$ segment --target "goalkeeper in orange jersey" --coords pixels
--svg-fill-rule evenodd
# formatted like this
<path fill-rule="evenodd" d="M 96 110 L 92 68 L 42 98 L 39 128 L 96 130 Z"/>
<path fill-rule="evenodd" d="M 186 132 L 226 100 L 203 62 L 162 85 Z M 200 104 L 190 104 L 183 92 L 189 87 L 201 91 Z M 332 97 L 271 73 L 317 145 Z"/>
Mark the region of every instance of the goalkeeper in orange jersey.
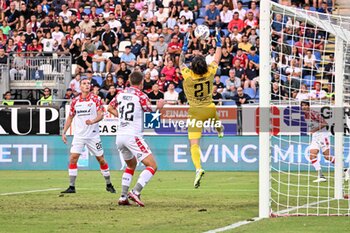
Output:
<path fill-rule="evenodd" d="M 222 46 L 220 33 L 217 30 L 216 35 L 216 49 L 213 62 L 207 66 L 207 64 L 204 56 L 198 55 L 193 58 L 190 68 L 185 65 L 185 55 L 188 49 L 189 39 L 189 34 L 188 32 L 184 40 L 184 44 L 180 56 L 179 64 L 184 79 L 183 84 L 184 90 L 190 106 L 188 114 L 191 122 L 204 122 L 208 120 L 216 121 L 215 126 L 219 137 L 223 137 L 223 127 L 219 121 L 219 118 L 212 98 L 213 82 L 221 57 L 221 46 Z M 201 167 L 200 154 L 200 147 L 199 145 L 202 134 L 202 129 L 201 124 L 189 124 L 188 129 L 188 136 L 191 147 L 191 155 L 193 163 L 196 169 L 196 174 L 194 183 L 194 187 L 197 188 L 200 186 L 200 182 L 205 172 Z"/>

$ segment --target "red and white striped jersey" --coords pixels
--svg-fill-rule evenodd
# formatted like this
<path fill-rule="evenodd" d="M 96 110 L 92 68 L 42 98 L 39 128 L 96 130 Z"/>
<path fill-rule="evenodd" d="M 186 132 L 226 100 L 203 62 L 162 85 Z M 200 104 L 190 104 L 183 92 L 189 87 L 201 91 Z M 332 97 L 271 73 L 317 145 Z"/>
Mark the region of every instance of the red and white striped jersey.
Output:
<path fill-rule="evenodd" d="M 305 111 L 305 119 L 308 126 L 308 129 L 311 130 L 313 128 L 320 126 L 320 125 L 326 123 L 327 125 L 327 121 L 323 118 L 319 112 L 312 110 L 308 110 L 310 111 Z M 328 130 L 325 127 L 321 129 L 317 132 L 324 132 Z"/>
<path fill-rule="evenodd" d="M 90 92 L 86 98 L 82 98 L 81 94 L 73 99 L 70 107 L 70 111 L 69 115 L 74 117 L 74 136 L 81 138 L 91 138 L 99 135 L 99 125 L 98 123 L 91 125 L 86 125 L 86 120 L 92 120 L 96 118 L 99 110 L 104 111 L 102 101 L 100 97 L 91 93 Z"/>
<path fill-rule="evenodd" d="M 148 96 L 136 87 L 130 87 L 119 92 L 116 97 L 115 96 L 109 105 L 117 110 L 118 114 L 118 126 L 117 135 L 125 135 L 142 136 L 144 120 L 144 112 L 150 112 L 152 111 L 149 100 Z"/>

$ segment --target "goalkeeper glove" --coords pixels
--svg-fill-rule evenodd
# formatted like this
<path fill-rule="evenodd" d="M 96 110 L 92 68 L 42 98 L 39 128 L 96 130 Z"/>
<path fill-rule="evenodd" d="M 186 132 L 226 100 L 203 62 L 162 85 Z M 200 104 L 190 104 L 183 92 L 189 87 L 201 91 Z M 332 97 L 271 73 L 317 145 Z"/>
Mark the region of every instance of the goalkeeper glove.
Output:
<path fill-rule="evenodd" d="M 182 49 L 183 52 L 186 53 L 188 49 L 189 41 L 189 33 L 187 33 L 184 39 L 184 43 Z"/>
<path fill-rule="evenodd" d="M 221 37 L 220 32 L 217 27 L 216 29 L 216 38 L 215 36 L 216 43 L 216 47 L 222 47 Z"/>

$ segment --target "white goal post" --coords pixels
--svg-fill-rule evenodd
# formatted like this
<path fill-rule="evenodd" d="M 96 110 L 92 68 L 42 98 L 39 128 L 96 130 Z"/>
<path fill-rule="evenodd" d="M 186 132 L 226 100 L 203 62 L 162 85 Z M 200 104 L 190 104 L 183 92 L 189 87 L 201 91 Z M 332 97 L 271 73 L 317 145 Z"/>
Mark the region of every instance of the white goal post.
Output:
<path fill-rule="evenodd" d="M 267 218 L 272 216 L 343 215 L 350 215 L 349 184 L 344 181 L 344 165 L 345 153 L 349 153 L 349 145 L 348 136 L 344 137 L 344 109 L 350 106 L 350 32 L 350 17 L 335 15 L 329 15 L 287 6 L 280 5 L 268 0 L 261 0 L 260 5 L 260 72 L 259 79 L 260 99 L 259 103 L 260 113 L 259 123 L 260 127 L 259 140 L 259 218 Z M 332 162 L 324 160 L 320 166 L 327 181 L 320 183 L 313 183 L 317 176 L 312 163 L 308 160 L 309 146 L 313 141 L 311 134 L 304 135 L 294 132 L 284 132 L 284 135 L 271 135 L 270 130 L 272 117 L 270 112 L 271 106 L 278 109 L 300 107 L 301 99 L 295 96 L 299 90 L 291 89 L 292 81 L 296 78 L 286 70 L 291 66 L 292 61 L 297 60 L 297 67 L 300 71 L 299 89 L 303 86 L 307 86 L 308 96 L 312 96 L 312 91 L 319 93 L 316 86 L 327 87 L 327 98 L 308 100 L 313 108 L 330 108 L 332 113 L 332 120 L 334 127 L 330 152 L 334 155 Z M 273 80 L 278 90 L 283 89 L 283 91 L 278 91 L 277 101 L 271 99 L 272 79 L 274 75 L 279 77 L 278 81 Z M 273 29 L 274 24 L 282 27 L 279 36 L 280 40 L 276 39 Z M 312 57 L 316 57 L 315 63 L 308 67 L 307 58 L 309 50 Z M 287 160 L 287 155 L 298 157 L 298 161 Z M 298 58 L 293 57 L 293 49 L 299 51 Z M 279 152 L 273 151 L 277 148 L 286 156 L 281 158 Z M 276 15 L 282 16 L 282 21 L 277 23 Z M 326 64 L 333 68 L 333 72 L 326 70 Z M 323 160 L 321 148 L 318 159 Z M 288 34 L 284 34 L 285 27 L 289 27 Z M 312 38 L 306 35 L 308 30 L 311 31 Z M 289 93 L 283 94 L 285 88 L 289 88 Z M 321 32 L 324 32 L 324 38 L 320 39 Z M 306 39 L 311 41 L 311 46 L 307 44 Z M 298 40 L 302 47 L 295 45 Z M 277 52 L 276 47 L 283 48 Z M 296 147 L 298 151 L 292 151 Z M 302 128 L 301 124 L 296 126 Z"/>

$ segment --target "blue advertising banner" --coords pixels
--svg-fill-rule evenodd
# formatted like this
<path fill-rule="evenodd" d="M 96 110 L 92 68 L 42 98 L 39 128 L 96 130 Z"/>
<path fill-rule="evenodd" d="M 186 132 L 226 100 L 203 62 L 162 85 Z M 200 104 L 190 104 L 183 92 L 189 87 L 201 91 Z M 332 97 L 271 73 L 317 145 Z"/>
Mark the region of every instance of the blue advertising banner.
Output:
<path fill-rule="evenodd" d="M 4 136 L 0 138 L 0 170 L 66 170 L 68 163 L 70 144 L 72 137 L 69 137 L 69 141 L 68 145 L 63 144 L 61 137 L 57 136 L 42 137 L 38 136 Z M 202 154 L 201 158 L 204 169 L 209 170 L 234 171 L 258 171 L 258 158 L 259 150 L 258 141 L 258 136 L 230 136 L 219 139 L 213 136 L 207 136 L 202 139 L 201 146 L 201 150 Z M 190 152 L 189 144 L 186 136 L 146 136 L 145 138 L 157 160 L 158 164 L 159 170 L 193 170 Z M 284 136 L 280 137 L 273 137 L 271 145 L 272 161 L 272 166 L 277 167 L 277 165 L 282 169 L 287 167 L 291 170 L 307 170 L 309 165 L 308 156 L 309 137 Z M 116 148 L 114 136 L 102 136 L 102 142 L 106 158 L 112 170 L 119 170 L 124 169 L 125 165 Z M 97 161 L 85 150 L 80 159 L 78 164 L 80 169 L 95 170 L 99 169 Z M 320 156 L 322 166 L 330 164 Z M 349 160 L 349 151 L 347 150 L 344 156 L 347 163 Z M 350 142 L 345 142 L 345 148 L 348 148 Z"/>

